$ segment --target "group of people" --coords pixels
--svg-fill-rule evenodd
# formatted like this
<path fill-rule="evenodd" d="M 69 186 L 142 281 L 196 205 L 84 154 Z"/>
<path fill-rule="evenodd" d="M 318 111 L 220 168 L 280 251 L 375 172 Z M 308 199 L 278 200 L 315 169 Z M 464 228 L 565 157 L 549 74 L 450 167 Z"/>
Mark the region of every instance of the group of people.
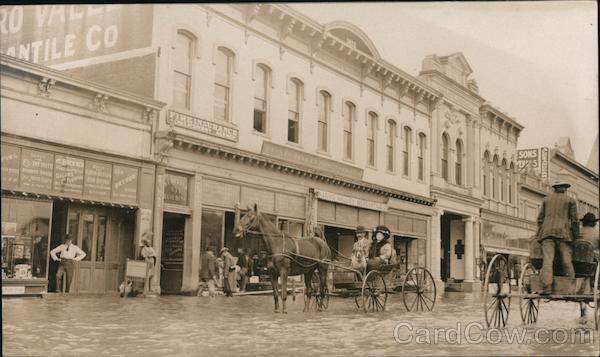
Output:
<path fill-rule="evenodd" d="M 202 294 L 207 288 L 209 296 L 214 297 L 216 294 L 216 286 L 222 287 L 225 296 L 232 297 L 237 287 L 237 282 L 239 279 L 239 292 L 245 292 L 249 280 L 251 276 L 256 275 L 255 267 L 259 270 L 257 275 L 267 274 L 268 270 L 266 259 L 266 252 L 261 252 L 262 260 L 255 256 L 251 256 L 248 248 L 239 248 L 237 259 L 232 255 L 227 247 L 222 248 L 219 252 L 219 257 L 215 256 L 216 249 L 210 245 L 205 251 L 201 258 L 200 278 L 202 285 L 199 293 Z"/>
<path fill-rule="evenodd" d="M 391 235 L 390 229 L 383 225 L 377 226 L 372 232 L 372 237 L 369 236 L 369 230 L 360 224 L 356 229 L 356 241 L 353 246 L 351 261 L 351 267 L 362 272 L 365 272 L 377 269 L 383 264 L 396 264 L 397 260 L 396 253 L 389 239 Z"/>
<path fill-rule="evenodd" d="M 575 274 L 572 259 L 572 243 L 577 239 L 583 239 L 590 242 L 590 246 L 594 251 L 596 261 L 598 261 L 600 248 L 598 228 L 596 226 L 597 219 L 593 213 L 586 213 L 582 219 L 578 220 L 577 209 L 577 202 L 566 193 L 571 184 L 564 182 L 556 182 L 553 186 L 554 192 L 544 199 L 538 217 L 538 231 L 537 240 L 541 244 L 543 255 L 543 262 L 541 273 L 542 290 L 540 294 L 551 294 L 554 273 L 553 268 L 555 255 L 559 255 L 560 267 L 564 276 L 574 278 Z M 582 230 L 579 229 L 579 221 L 582 221 Z"/>

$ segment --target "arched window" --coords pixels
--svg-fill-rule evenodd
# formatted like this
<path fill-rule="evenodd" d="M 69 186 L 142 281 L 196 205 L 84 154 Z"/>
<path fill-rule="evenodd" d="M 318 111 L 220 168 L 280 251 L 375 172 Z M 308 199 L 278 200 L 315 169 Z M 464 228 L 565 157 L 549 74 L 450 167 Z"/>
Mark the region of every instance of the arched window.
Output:
<path fill-rule="evenodd" d="M 327 151 L 328 147 L 328 132 L 329 116 L 331 105 L 331 98 L 330 94 L 325 91 L 319 91 L 318 100 L 318 149 L 322 151 Z"/>
<path fill-rule="evenodd" d="M 462 163 L 463 147 L 462 142 L 459 138 L 456 142 L 456 151 L 455 172 L 455 183 L 458 185 L 462 185 Z"/>
<path fill-rule="evenodd" d="M 343 107 L 344 133 L 344 158 L 349 159 L 353 159 L 353 124 L 355 120 L 356 108 L 354 104 L 346 100 Z"/>
<path fill-rule="evenodd" d="M 496 179 L 498 176 L 499 160 L 497 155 L 494 155 L 492 166 L 493 173 L 492 173 L 491 177 L 492 185 L 491 183 L 492 198 L 495 199 L 498 197 L 497 187 L 497 183 Z"/>
<path fill-rule="evenodd" d="M 500 180 L 500 199 L 503 203 L 506 199 L 505 190 L 505 182 L 508 166 L 507 168 L 507 163 L 506 159 L 503 159 L 502 162 L 500 170 L 500 176 L 499 174 Z"/>
<path fill-rule="evenodd" d="M 175 45 L 174 58 L 174 74 L 173 93 L 173 105 L 176 107 L 190 110 L 191 104 L 192 65 L 192 55 L 194 51 L 194 39 L 186 33 L 180 31 L 177 34 Z"/>
<path fill-rule="evenodd" d="M 390 119 L 387 122 L 387 141 L 386 145 L 387 153 L 387 170 L 393 172 L 395 171 L 395 145 L 397 133 L 396 132 L 396 122 Z"/>
<path fill-rule="evenodd" d="M 254 107 L 254 116 L 253 129 L 262 133 L 267 133 L 267 113 L 268 103 L 267 101 L 270 78 L 270 72 L 269 68 L 261 64 L 258 64 L 255 69 Z"/>
<path fill-rule="evenodd" d="M 515 176 L 514 173 L 514 163 L 511 162 L 510 165 L 509 169 L 508 190 L 508 200 L 509 204 L 513 204 L 513 181 Z"/>
<path fill-rule="evenodd" d="M 425 134 L 421 133 L 420 133 L 418 137 L 419 137 L 418 142 L 418 179 L 420 180 L 424 180 L 424 170 L 425 172 L 424 165 L 426 138 Z"/>
<path fill-rule="evenodd" d="M 489 197 L 489 175 L 490 155 L 488 151 L 485 151 L 482 165 L 483 179 L 482 178 L 483 194 L 484 196 Z"/>
<path fill-rule="evenodd" d="M 376 159 L 375 147 L 376 149 L 376 132 L 378 116 L 375 112 L 370 111 L 368 114 L 367 123 L 367 162 L 369 166 L 375 166 Z"/>
<path fill-rule="evenodd" d="M 299 129 L 301 108 L 301 104 L 302 82 L 294 78 L 291 78 L 288 84 L 288 142 L 299 143 Z"/>
<path fill-rule="evenodd" d="M 215 56 L 215 78 L 214 101 L 214 118 L 217 120 L 230 121 L 231 82 L 233 61 L 233 52 L 223 47 L 219 47 Z"/>
<path fill-rule="evenodd" d="M 449 177 L 448 178 L 449 172 L 448 162 L 449 154 L 449 140 L 448 136 L 445 132 L 442 136 L 442 155 L 441 159 L 442 171 L 442 178 L 447 181 L 448 181 Z"/>
<path fill-rule="evenodd" d="M 403 131 L 404 140 L 403 145 L 403 175 L 408 176 L 409 176 L 410 172 L 410 146 L 412 139 L 412 131 L 408 126 L 404 126 Z"/>

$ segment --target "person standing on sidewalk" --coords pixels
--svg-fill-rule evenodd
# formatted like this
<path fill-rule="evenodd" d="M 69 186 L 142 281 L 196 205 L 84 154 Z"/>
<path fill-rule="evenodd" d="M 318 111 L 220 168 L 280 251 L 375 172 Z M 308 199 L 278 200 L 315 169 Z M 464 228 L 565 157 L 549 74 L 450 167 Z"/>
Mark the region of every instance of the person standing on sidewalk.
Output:
<path fill-rule="evenodd" d="M 74 272 L 74 261 L 80 261 L 86 257 L 86 253 L 78 247 L 72 243 L 72 239 L 70 234 L 65 234 L 64 243 L 55 248 L 50 251 L 51 258 L 55 261 L 60 262 L 58 270 L 56 274 L 56 292 L 61 292 L 62 288 L 62 278 L 63 274 L 66 274 L 66 285 L 65 292 L 69 293 Z M 57 253 L 60 253 L 60 257 L 57 257 Z"/>
<path fill-rule="evenodd" d="M 206 250 L 205 254 L 201 257 L 201 264 L 200 277 L 203 284 L 203 291 L 206 285 L 208 289 L 210 298 L 215 296 L 215 281 L 217 276 L 216 272 L 217 266 L 216 258 L 214 255 L 213 248 L 209 246 Z"/>
<path fill-rule="evenodd" d="M 542 246 L 543 256 L 543 265 L 541 270 L 542 290 L 542 294 L 551 294 L 553 278 L 553 265 L 556 249 L 561 257 L 560 258 L 563 275 L 571 278 L 575 277 L 572 261 L 572 251 L 571 242 L 578 237 L 578 227 L 577 204 L 575 200 L 567 195 L 566 191 L 570 187 L 569 183 L 561 182 L 557 182 L 552 185 L 554 192 L 544 199 L 539 213 L 537 222 L 540 227 L 540 232 L 539 239 Z"/>
<path fill-rule="evenodd" d="M 147 265 L 148 275 L 148 279 L 146 283 L 147 285 L 147 290 L 151 292 L 152 288 L 151 282 L 155 272 L 155 267 L 157 258 L 155 251 L 151 245 L 149 240 L 152 234 L 152 233 L 145 232 L 143 235 L 144 239 L 142 241 L 143 246 L 140 252 L 141 257 L 144 259 Z"/>
<path fill-rule="evenodd" d="M 236 287 L 236 262 L 234 257 L 230 253 L 228 248 L 225 247 L 221 249 L 220 254 L 222 257 L 224 262 L 223 275 L 223 288 L 224 292 L 227 297 L 232 297 L 234 291 Z"/>

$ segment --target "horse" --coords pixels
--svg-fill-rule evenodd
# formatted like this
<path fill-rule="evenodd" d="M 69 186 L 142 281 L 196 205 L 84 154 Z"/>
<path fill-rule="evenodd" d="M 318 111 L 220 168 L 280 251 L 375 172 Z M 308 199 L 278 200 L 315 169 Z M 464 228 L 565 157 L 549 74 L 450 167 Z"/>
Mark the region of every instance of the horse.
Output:
<path fill-rule="evenodd" d="M 321 301 L 324 301 L 326 289 L 326 281 L 328 266 L 327 261 L 331 259 L 331 250 L 323 239 L 316 237 L 311 237 L 299 239 L 291 237 L 278 230 L 276 226 L 258 211 L 256 203 L 253 209 L 249 207 L 247 213 L 237 221 L 233 232 L 237 238 L 248 232 L 253 233 L 260 233 L 272 258 L 271 280 L 273 289 L 274 305 L 274 312 L 279 313 L 279 300 L 278 277 L 281 285 L 282 314 L 286 314 L 287 284 L 288 276 L 304 275 L 305 291 L 306 298 L 303 312 L 308 312 L 312 290 L 311 282 L 313 273 L 317 271 L 320 278 L 320 289 Z M 323 306 L 319 303 L 316 310 L 323 311 Z"/>

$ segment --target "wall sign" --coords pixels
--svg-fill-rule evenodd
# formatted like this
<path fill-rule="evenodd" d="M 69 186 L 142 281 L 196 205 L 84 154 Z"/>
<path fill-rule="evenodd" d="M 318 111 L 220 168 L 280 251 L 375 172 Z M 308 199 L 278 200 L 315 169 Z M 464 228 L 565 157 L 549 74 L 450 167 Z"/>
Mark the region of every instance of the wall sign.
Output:
<path fill-rule="evenodd" d="M 176 174 L 172 173 L 168 173 L 165 175 L 164 198 L 165 203 L 169 203 L 183 205 L 188 205 L 188 182 L 189 178 L 185 175 Z"/>
<path fill-rule="evenodd" d="M 35 150 L 23 149 L 21 156 L 21 187 L 28 189 L 34 189 L 51 190 L 54 164 L 53 154 Z"/>
<path fill-rule="evenodd" d="M 548 179 L 548 170 L 549 164 L 548 166 L 549 154 L 549 150 L 547 147 L 543 147 L 539 150 L 541 151 L 540 166 L 540 178 L 546 180 Z"/>
<path fill-rule="evenodd" d="M 113 168 L 113 198 L 122 200 L 135 202 L 137 198 L 138 173 L 138 169 L 133 167 L 114 165 Z"/>
<path fill-rule="evenodd" d="M 5 145 L 1 145 L 1 187 L 6 188 L 18 186 L 19 180 L 20 156 L 20 150 L 13 146 Z"/>
<path fill-rule="evenodd" d="M 537 169 L 539 165 L 539 149 L 524 149 L 522 150 L 517 150 L 517 162 L 519 171 L 525 173 L 531 169 L 529 168 Z"/>
<path fill-rule="evenodd" d="M 24 6 L 4 6 L 0 8 L 0 43 L 2 43 L 2 53 L 32 62 L 49 66 L 107 55 L 150 46 L 152 37 L 153 5 L 122 5 L 110 4 L 108 5 L 46 5 Z"/>
<path fill-rule="evenodd" d="M 84 194 L 87 195 L 97 197 L 101 199 L 110 199 L 112 172 L 112 165 L 96 161 L 86 160 L 85 165 L 85 177 Z"/>
<path fill-rule="evenodd" d="M 72 193 L 81 194 L 83 189 L 84 169 L 84 161 L 83 159 L 67 156 L 56 154 L 55 157 L 54 184 L 54 190 L 63 193 Z"/>
<path fill-rule="evenodd" d="M 231 128 L 221 124 L 185 114 L 169 110 L 167 118 L 167 123 L 180 127 L 188 129 L 216 137 L 236 142 L 238 141 L 239 132 L 236 128 Z"/>
<path fill-rule="evenodd" d="M 351 206 L 380 211 L 387 211 L 387 205 L 385 204 L 354 198 L 320 190 L 314 190 L 317 197 L 322 200 L 339 203 Z"/>

